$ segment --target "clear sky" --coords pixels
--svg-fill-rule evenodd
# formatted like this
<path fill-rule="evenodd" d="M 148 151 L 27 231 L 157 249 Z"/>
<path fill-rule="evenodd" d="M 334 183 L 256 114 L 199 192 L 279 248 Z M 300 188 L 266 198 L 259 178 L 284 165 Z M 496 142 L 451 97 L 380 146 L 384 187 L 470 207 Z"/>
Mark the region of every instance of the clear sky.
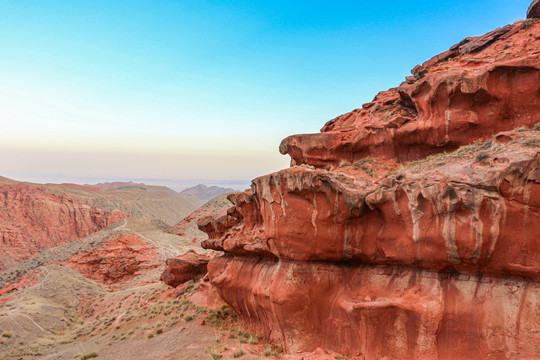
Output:
<path fill-rule="evenodd" d="M 377 1 L 210 1 L 202 0 L 164 1 L 0 0 L 0 175 L 28 181 L 67 181 L 84 182 L 121 179 L 167 179 L 173 181 L 245 180 L 286 167 L 290 159 L 278 153 L 279 142 L 289 134 L 317 132 L 326 121 L 369 102 L 377 92 L 398 85 L 415 65 L 448 48 L 467 36 L 479 35 L 524 17 L 530 0 Z"/>

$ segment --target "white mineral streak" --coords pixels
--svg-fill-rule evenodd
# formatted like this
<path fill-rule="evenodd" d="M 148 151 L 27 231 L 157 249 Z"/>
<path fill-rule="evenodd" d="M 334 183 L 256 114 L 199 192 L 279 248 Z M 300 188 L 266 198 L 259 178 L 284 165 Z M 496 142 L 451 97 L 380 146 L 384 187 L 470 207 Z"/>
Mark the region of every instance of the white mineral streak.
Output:
<path fill-rule="evenodd" d="M 497 198 L 490 202 L 490 219 L 492 219 L 492 224 L 490 229 L 490 233 L 491 237 L 488 255 L 488 259 L 490 258 L 494 250 L 500 235 L 501 224 L 505 223 L 506 217 L 506 207 L 505 200 L 498 195 Z"/>
<path fill-rule="evenodd" d="M 470 223 L 470 232 L 471 236 L 475 241 L 475 247 L 470 256 L 469 260 L 475 263 L 477 263 L 481 250 L 483 242 L 483 224 L 480 216 L 480 212 L 484 199 L 486 198 L 484 190 L 473 188 L 466 186 L 456 185 L 455 189 L 458 196 L 461 201 L 469 210 L 470 214 L 460 220 L 464 223 Z"/>
<path fill-rule="evenodd" d="M 283 195 L 284 193 L 284 191 L 282 187 L 282 183 L 280 178 L 276 178 L 275 181 L 275 186 L 279 199 L 279 203 L 281 207 L 283 216 L 287 216 L 286 211 L 286 202 Z"/>
<path fill-rule="evenodd" d="M 311 219 L 311 222 L 314 229 L 314 236 L 316 240 L 317 238 L 318 233 L 317 222 L 317 217 L 318 213 L 317 204 L 317 193 L 314 193 L 312 202 L 313 208 Z"/>

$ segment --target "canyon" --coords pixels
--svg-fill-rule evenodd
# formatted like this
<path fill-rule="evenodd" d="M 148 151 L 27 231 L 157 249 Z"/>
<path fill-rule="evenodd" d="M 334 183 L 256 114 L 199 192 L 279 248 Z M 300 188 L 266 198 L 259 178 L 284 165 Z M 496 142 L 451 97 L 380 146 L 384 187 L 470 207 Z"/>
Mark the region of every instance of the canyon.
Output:
<path fill-rule="evenodd" d="M 378 93 L 372 101 L 327 122 L 319 133 L 292 135 L 282 140 L 278 151 L 290 157 L 290 167 L 252 180 L 251 189 L 241 192 L 201 184 L 178 193 L 165 187 L 132 182 L 112 182 L 97 184 L 36 184 L 0 178 L 0 360 L 57 359 L 248 359 L 325 360 L 334 359 L 369 360 L 540 360 L 540 95 L 540 0 L 533 0 L 527 11 L 527 18 L 476 37 L 470 37 L 415 67 L 399 86 Z"/>
<path fill-rule="evenodd" d="M 110 183 L 91 185 L 26 183 L 0 177 L 0 231 L 4 240 L 0 250 L 3 269 L 0 273 L 0 360 L 77 358 L 94 353 L 105 359 L 166 358 L 175 353 L 204 354 L 207 349 L 216 345 L 216 329 L 200 324 L 206 321 L 221 321 L 230 315 L 225 311 L 218 316 L 192 304 L 188 299 L 199 291 L 199 285 L 188 277 L 186 287 L 174 289 L 160 281 L 164 263 L 168 258 L 183 257 L 197 249 L 203 258 L 210 256 L 211 251 L 200 251 L 199 242 L 207 236 L 197 228 L 196 222 L 201 217 L 218 213 L 232 204 L 222 195 L 198 207 L 204 200 L 194 195 L 181 195 L 168 188 L 132 183 Z M 223 342 L 234 348 L 239 346 L 238 340 L 223 330 Z M 206 196 L 205 187 L 196 187 L 197 195 Z M 210 192 L 228 192 L 227 188 L 214 188 Z M 182 332 L 183 341 L 170 341 Z M 213 302 L 214 307 L 222 307 L 224 302 Z M 197 209 L 189 215 L 190 209 Z"/>
<path fill-rule="evenodd" d="M 202 248 L 224 252 L 207 262 L 209 284 L 238 315 L 246 328 L 283 347 L 289 353 L 333 351 L 362 360 L 450 359 L 540 359 L 540 140 L 540 23 L 537 0 L 532 3 L 527 18 L 477 37 L 468 38 L 413 69 L 402 85 L 377 94 L 372 102 L 326 123 L 319 134 L 292 135 L 281 142 L 280 152 L 291 157 L 291 168 L 254 179 L 250 190 L 227 196 L 234 205 L 221 215 L 202 218 L 197 224 L 209 235 Z"/>
<path fill-rule="evenodd" d="M 26 260 L 48 248 L 66 244 L 74 240 L 82 238 L 103 229 L 120 220 L 130 217 L 151 219 L 161 221 L 167 225 L 174 225 L 206 202 L 209 195 L 228 193 L 232 190 L 217 187 L 209 188 L 201 186 L 186 190 L 183 195 L 163 186 L 151 186 L 143 184 L 119 182 L 90 185 L 62 184 L 36 184 L 12 180 L 4 177 L 0 177 L 0 240 L 2 244 L 0 248 L 0 270 L 6 269 L 22 260 Z"/>

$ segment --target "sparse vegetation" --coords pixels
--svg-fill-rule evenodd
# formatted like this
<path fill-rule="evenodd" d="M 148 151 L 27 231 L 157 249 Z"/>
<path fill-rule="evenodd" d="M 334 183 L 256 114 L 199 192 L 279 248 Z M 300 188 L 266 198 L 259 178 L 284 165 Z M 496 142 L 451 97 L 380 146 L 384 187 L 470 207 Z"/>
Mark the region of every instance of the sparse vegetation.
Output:
<path fill-rule="evenodd" d="M 216 346 L 212 346 L 208 348 L 207 351 L 209 353 L 213 360 L 218 360 L 222 358 L 223 356 L 221 353 L 220 347 Z M 225 349 L 226 351 L 226 348 Z"/>
<path fill-rule="evenodd" d="M 481 152 L 477 154 L 475 158 L 477 162 L 481 162 L 485 160 L 489 157 L 489 154 L 486 152 Z"/>
<path fill-rule="evenodd" d="M 527 19 L 523 21 L 522 26 L 523 29 L 527 29 L 531 27 L 533 24 L 533 19 Z"/>
<path fill-rule="evenodd" d="M 5 331 L 3 332 L 2 332 L 1 336 L 5 338 L 10 338 L 14 335 L 11 332 Z"/>
<path fill-rule="evenodd" d="M 279 354 L 283 352 L 283 348 L 280 346 L 278 346 L 266 344 L 263 348 L 264 349 L 263 352 L 264 356 L 268 357 L 269 356 L 279 356 Z"/>
<path fill-rule="evenodd" d="M 524 146 L 529 147 L 540 147 L 540 139 L 527 139 L 523 144 Z"/>
<path fill-rule="evenodd" d="M 365 158 L 363 159 L 358 161 L 353 164 L 353 169 L 357 170 L 361 169 L 371 177 L 373 178 L 375 177 L 375 173 L 370 165 L 374 164 L 376 159 L 372 158 Z"/>
<path fill-rule="evenodd" d="M 244 355 L 244 353 L 241 349 L 240 351 L 237 351 L 233 353 L 233 357 L 236 358 L 238 358 Z"/>
<path fill-rule="evenodd" d="M 347 161 L 343 160 L 341 161 L 340 162 L 338 168 L 342 168 L 347 166 L 351 166 L 351 163 Z"/>
<path fill-rule="evenodd" d="M 212 309 L 208 310 L 208 314 L 206 318 L 206 322 L 210 325 L 217 327 L 223 327 L 228 321 L 236 319 L 236 314 L 232 313 L 230 308 L 228 306 L 224 306 L 218 309 Z"/>
<path fill-rule="evenodd" d="M 98 353 L 96 352 L 92 352 L 79 356 L 80 360 L 85 360 L 98 357 Z"/>

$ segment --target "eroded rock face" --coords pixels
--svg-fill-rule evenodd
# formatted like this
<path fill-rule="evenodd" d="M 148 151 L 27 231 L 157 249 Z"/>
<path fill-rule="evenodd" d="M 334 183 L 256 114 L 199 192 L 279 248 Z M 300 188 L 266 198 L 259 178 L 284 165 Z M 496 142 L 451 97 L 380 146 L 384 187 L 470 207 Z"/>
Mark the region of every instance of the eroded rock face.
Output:
<path fill-rule="evenodd" d="M 164 282 L 169 286 L 176 287 L 190 280 L 197 280 L 203 277 L 207 272 L 207 265 L 210 258 L 209 256 L 197 254 L 195 251 L 189 251 L 185 254 L 174 258 L 167 259 L 165 269 L 161 276 L 160 280 Z"/>
<path fill-rule="evenodd" d="M 355 177 L 352 167 L 333 172 L 298 167 L 255 179 L 251 191 L 229 196 L 235 206 L 220 218 L 201 221 L 199 226 L 211 236 L 202 246 L 231 254 L 210 261 L 208 268 L 210 280 L 224 300 L 233 308 L 252 330 L 282 344 L 290 351 L 312 351 L 319 347 L 369 359 L 509 359 L 512 354 L 540 357 L 540 316 L 537 308 L 540 297 L 540 243 L 540 130 L 501 133 L 488 142 L 473 145 L 411 165 L 372 184 Z"/>
<path fill-rule="evenodd" d="M 312 351 L 319 347 L 367 359 L 506 359 L 515 354 L 537 358 L 540 341 L 537 331 L 540 318 L 540 287 L 537 283 L 514 279 L 506 279 L 431 272 L 419 269 L 390 266 L 370 266 L 357 263 L 342 264 L 323 262 L 305 262 L 249 256 L 235 256 L 230 255 L 214 259 L 208 266 L 212 281 L 225 301 L 236 310 L 248 328 L 274 341 L 287 345 L 287 352 Z"/>
<path fill-rule="evenodd" d="M 327 123 L 319 134 L 289 136 L 279 148 L 291 156 L 293 167 L 253 180 L 251 190 L 228 196 L 234 206 L 221 216 L 199 219 L 199 226 L 210 238 L 202 242 L 204 248 L 226 252 L 208 263 L 209 282 L 252 331 L 283 345 L 287 351 L 313 351 L 319 347 L 367 360 L 382 359 L 540 359 L 540 243 L 540 124 L 540 99 L 540 21 L 526 20 L 495 30 L 483 36 L 465 40 L 413 70 L 413 75 L 398 87 L 378 94 L 373 102 Z"/>
<path fill-rule="evenodd" d="M 47 248 L 64 244 L 73 240 L 78 239 L 105 228 L 115 222 L 128 216 L 120 211 L 105 211 L 77 201 L 67 196 L 53 194 L 38 186 L 19 183 L 17 184 L 0 184 L 0 240 L 2 244 L 0 248 L 0 269 L 13 265 L 18 261 L 27 259 Z"/>
<path fill-rule="evenodd" d="M 253 180 L 253 192 L 233 195 L 229 198 L 235 205 L 226 216 L 201 222 L 201 228 L 209 233 L 210 239 L 202 243 L 204 247 L 240 254 L 255 254 L 302 261 L 360 261 L 364 263 L 412 266 L 433 270 L 451 270 L 472 274 L 500 275 L 513 274 L 540 281 L 540 245 L 533 234 L 540 234 L 540 173 L 539 156 L 540 131 L 531 131 L 521 133 L 501 134 L 498 138 L 512 136 L 513 142 L 498 145 L 497 140 L 465 148 L 455 153 L 437 157 L 385 178 L 378 183 L 369 183 L 357 177 L 317 169 L 293 168 Z"/>
<path fill-rule="evenodd" d="M 78 254 L 74 256 L 66 262 L 67 267 L 77 270 L 87 278 L 102 284 L 111 285 L 116 285 L 132 278 L 145 271 L 158 267 L 160 264 L 155 261 L 157 257 L 155 251 L 137 234 L 126 233 L 104 241 L 98 248 L 92 251 Z"/>
<path fill-rule="evenodd" d="M 529 7 L 527 13 L 527 18 L 540 18 L 540 0 L 534 0 Z"/>
<path fill-rule="evenodd" d="M 280 146 L 281 153 L 291 155 L 291 165 L 309 164 L 321 168 L 337 167 L 342 161 L 354 162 L 369 157 L 406 162 L 421 159 L 433 154 L 453 150 L 481 138 L 489 138 L 498 132 L 510 130 L 520 126 L 533 126 L 538 121 L 538 110 L 540 106 L 540 52 L 540 22 L 527 20 L 503 27 L 480 37 L 468 38 L 441 54 L 414 68 L 413 75 L 398 87 L 379 93 L 372 102 L 358 109 L 329 121 L 318 134 L 296 135 L 284 139 Z"/>

